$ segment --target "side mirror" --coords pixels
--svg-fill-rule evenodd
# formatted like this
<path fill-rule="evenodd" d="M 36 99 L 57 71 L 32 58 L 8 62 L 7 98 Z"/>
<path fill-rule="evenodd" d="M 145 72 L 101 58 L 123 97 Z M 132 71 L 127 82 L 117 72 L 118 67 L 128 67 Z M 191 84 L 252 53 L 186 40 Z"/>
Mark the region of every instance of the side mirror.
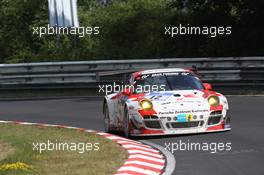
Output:
<path fill-rule="evenodd" d="M 212 90 L 213 89 L 211 84 L 207 83 L 203 83 L 203 85 L 206 91 L 207 90 Z"/>
<path fill-rule="evenodd" d="M 123 90 L 122 93 L 124 95 L 129 96 L 133 93 L 132 92 L 130 88 L 127 88 Z"/>

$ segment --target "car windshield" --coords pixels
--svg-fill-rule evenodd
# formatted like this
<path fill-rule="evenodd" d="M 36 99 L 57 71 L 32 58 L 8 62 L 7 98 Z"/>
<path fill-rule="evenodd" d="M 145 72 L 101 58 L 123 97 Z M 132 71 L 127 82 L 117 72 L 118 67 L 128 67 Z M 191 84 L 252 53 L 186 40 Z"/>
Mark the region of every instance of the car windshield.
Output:
<path fill-rule="evenodd" d="M 181 90 L 203 90 L 204 88 L 199 78 L 188 72 L 173 72 L 169 73 L 157 73 L 144 75 L 137 77 L 136 78 L 134 86 L 134 92 L 137 93 L 147 92 L 156 91 L 160 91 Z M 142 91 L 142 87 L 146 87 L 143 89 Z"/>

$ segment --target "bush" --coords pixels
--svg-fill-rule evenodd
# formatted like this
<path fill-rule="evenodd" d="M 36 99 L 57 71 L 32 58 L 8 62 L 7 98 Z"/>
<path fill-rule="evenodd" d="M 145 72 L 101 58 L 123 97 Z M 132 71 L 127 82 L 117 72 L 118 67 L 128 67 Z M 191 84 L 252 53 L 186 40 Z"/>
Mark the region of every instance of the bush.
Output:
<path fill-rule="evenodd" d="M 87 35 L 81 39 L 75 36 L 68 35 L 61 36 L 58 43 L 57 36 L 47 36 L 39 37 L 33 34 L 33 27 L 39 27 L 48 25 L 48 5 L 47 1 L 39 0 L 28 0 L 24 1 L 18 0 L 0 0 L 0 51 L 1 55 L 0 62 L 5 63 L 30 62 L 53 61 L 66 61 L 100 59 L 128 59 L 174 57 L 205 57 L 228 56 L 254 56 L 263 55 L 264 51 L 262 44 L 264 40 L 263 28 L 262 22 L 264 1 L 250 0 L 225 0 L 221 1 L 211 0 L 190 1 L 180 0 L 112 0 L 106 5 L 102 5 L 99 0 L 79 0 L 78 5 L 79 17 L 81 26 L 100 26 L 100 35 L 94 36 Z M 179 36 L 172 38 L 164 35 L 164 26 L 172 25 L 187 24 L 198 26 L 232 26 L 232 35 L 213 38 L 206 36 Z"/>

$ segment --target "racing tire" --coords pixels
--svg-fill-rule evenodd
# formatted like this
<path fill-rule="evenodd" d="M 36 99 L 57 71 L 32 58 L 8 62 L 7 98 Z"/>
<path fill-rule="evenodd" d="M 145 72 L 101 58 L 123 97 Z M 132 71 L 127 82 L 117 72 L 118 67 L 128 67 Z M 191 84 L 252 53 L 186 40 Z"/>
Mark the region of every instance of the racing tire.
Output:
<path fill-rule="evenodd" d="M 104 113 L 104 125 L 105 131 L 106 133 L 110 133 L 111 131 L 110 121 L 109 116 L 109 111 L 106 103 L 104 109 L 105 110 Z"/>
<path fill-rule="evenodd" d="M 231 118 L 227 116 L 226 118 L 225 116 L 225 124 L 230 126 L 231 122 Z"/>
<path fill-rule="evenodd" d="M 130 138 L 131 137 L 130 132 L 130 125 L 129 118 L 129 114 L 127 110 L 128 109 L 125 109 L 124 114 L 124 126 L 123 124 L 124 128 L 124 135 L 126 138 Z"/>

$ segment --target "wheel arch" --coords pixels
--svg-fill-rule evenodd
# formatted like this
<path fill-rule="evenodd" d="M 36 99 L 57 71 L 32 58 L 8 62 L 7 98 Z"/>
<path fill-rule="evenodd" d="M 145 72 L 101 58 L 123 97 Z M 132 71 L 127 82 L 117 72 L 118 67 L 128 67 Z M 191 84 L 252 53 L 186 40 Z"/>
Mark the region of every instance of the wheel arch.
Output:
<path fill-rule="evenodd" d="M 103 112 L 102 110 L 103 114 L 105 114 L 106 106 L 107 104 L 108 106 L 106 98 L 104 98 L 103 103 Z"/>
<path fill-rule="evenodd" d="M 103 107 L 103 113 L 104 115 L 106 111 L 106 107 L 107 107 L 109 114 L 110 121 L 113 117 L 114 113 L 114 109 L 112 108 L 114 108 L 111 98 L 110 98 L 106 96 L 105 98 L 104 96 Z"/>

